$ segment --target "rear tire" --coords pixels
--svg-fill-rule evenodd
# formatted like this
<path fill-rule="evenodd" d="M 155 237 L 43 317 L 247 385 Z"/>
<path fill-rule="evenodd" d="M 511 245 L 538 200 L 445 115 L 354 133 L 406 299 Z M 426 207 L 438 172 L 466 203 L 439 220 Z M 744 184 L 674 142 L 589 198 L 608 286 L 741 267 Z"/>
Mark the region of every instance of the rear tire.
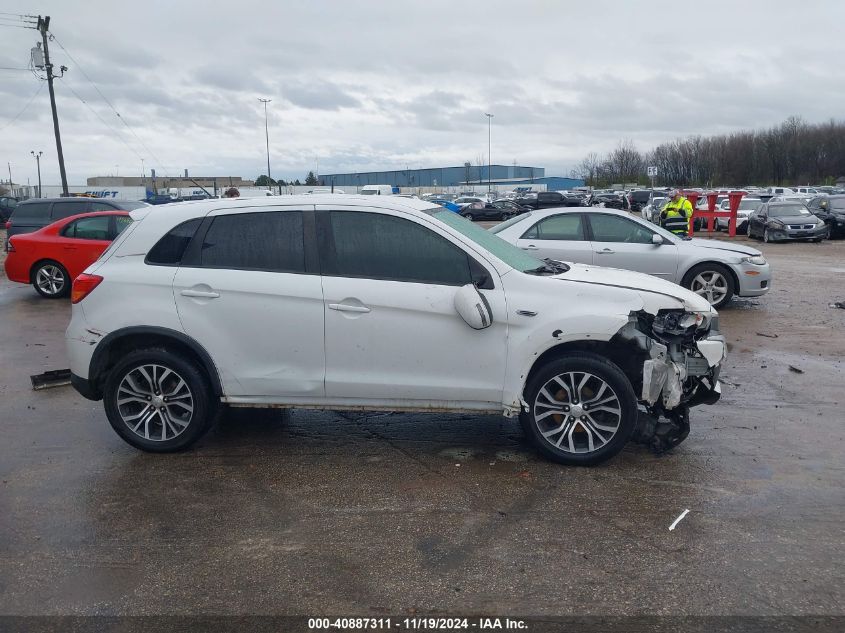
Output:
<path fill-rule="evenodd" d="M 60 263 L 50 260 L 39 262 L 33 269 L 31 275 L 31 282 L 36 291 L 43 297 L 50 299 L 56 299 L 68 296 L 71 290 L 71 282 L 67 271 Z"/>
<path fill-rule="evenodd" d="M 629 440 L 637 423 L 637 400 L 630 382 L 623 372 L 613 363 L 601 356 L 578 352 L 546 363 L 528 382 L 524 394 L 530 408 L 528 412 L 522 410 L 520 418 L 524 431 L 539 453 L 551 460 L 567 465 L 590 466 L 604 462 L 618 454 Z"/>
<path fill-rule="evenodd" d="M 104 390 L 104 403 L 106 414 L 113 429 L 131 446 L 149 452 L 164 453 L 184 450 L 200 439 L 209 429 L 219 410 L 219 404 L 204 373 L 191 362 L 177 355 L 160 348 L 148 348 L 131 352 L 109 371 Z"/>

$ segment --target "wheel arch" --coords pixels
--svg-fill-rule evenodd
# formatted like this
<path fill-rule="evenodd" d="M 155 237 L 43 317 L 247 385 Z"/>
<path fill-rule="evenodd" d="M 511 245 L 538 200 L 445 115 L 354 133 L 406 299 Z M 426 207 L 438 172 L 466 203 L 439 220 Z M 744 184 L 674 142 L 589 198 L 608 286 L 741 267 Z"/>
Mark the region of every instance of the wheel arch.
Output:
<path fill-rule="evenodd" d="M 642 378 L 640 353 L 632 353 L 632 348 L 612 339 L 608 341 L 579 339 L 558 344 L 547 349 L 536 358 L 532 364 L 523 381 L 520 393 L 524 396 L 526 387 L 541 368 L 551 361 L 568 356 L 573 353 L 587 353 L 602 357 L 615 364 L 627 377 L 636 393 L 641 384 Z"/>
<path fill-rule="evenodd" d="M 105 336 L 98 344 L 92 356 L 89 367 L 89 382 L 98 395 L 102 395 L 106 374 L 126 352 L 138 348 L 161 347 L 178 354 L 195 363 L 208 379 L 214 394 L 219 397 L 223 395 L 222 385 L 216 365 L 209 354 L 197 341 L 183 333 L 166 328 L 151 326 L 135 326 L 114 331 Z"/>

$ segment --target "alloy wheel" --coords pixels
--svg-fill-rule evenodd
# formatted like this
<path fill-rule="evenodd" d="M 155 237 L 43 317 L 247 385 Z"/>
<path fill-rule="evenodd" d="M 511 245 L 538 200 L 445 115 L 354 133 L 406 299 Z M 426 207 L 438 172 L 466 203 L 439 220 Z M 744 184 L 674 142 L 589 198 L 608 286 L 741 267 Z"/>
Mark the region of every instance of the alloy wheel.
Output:
<path fill-rule="evenodd" d="M 156 441 L 172 440 L 183 433 L 190 423 L 193 416 L 194 406 L 193 394 L 182 376 L 167 367 L 153 364 L 146 364 L 131 369 L 123 378 L 119 385 L 116 401 L 118 412 L 124 424 L 134 433 L 145 440 Z"/>
<path fill-rule="evenodd" d="M 65 287 L 66 281 L 64 273 L 58 266 L 51 264 L 45 264 L 37 270 L 35 277 L 35 282 L 39 289 L 46 295 L 53 296 L 61 294 Z"/>
<path fill-rule="evenodd" d="M 543 438 L 557 449 L 571 453 L 590 453 L 600 449 L 610 442 L 619 430 L 622 422 L 622 405 L 616 393 L 608 383 L 596 375 L 585 372 L 569 372 L 552 377 L 538 392 L 533 407 L 534 422 Z"/>
<path fill-rule="evenodd" d="M 690 289 L 697 294 L 705 298 L 712 305 L 716 305 L 723 301 L 729 290 L 728 280 L 721 273 L 714 271 L 703 271 L 693 278 Z"/>

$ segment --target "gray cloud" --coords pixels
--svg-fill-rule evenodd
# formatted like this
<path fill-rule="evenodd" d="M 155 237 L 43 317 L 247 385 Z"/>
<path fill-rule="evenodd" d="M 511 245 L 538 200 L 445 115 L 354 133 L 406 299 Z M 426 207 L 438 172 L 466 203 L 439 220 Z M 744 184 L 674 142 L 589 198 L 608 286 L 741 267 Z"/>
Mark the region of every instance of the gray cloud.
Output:
<path fill-rule="evenodd" d="M 270 4 L 256 0 L 243 0 L 234 11 L 221 13 L 196 0 L 174 3 L 152 0 L 141 7 L 105 0 L 43 0 L 40 10 L 53 17 L 53 32 L 77 62 L 52 45 L 56 62 L 69 65 L 68 75 L 56 85 L 68 170 L 72 181 L 115 169 L 114 164 L 152 167 L 156 161 L 125 127 L 82 74 L 87 72 L 150 150 L 174 173 L 184 168 L 254 176 L 264 171 L 264 113 L 256 97 L 272 98 L 268 113 L 274 175 L 302 178 L 319 156 L 320 172 L 461 164 L 487 152 L 487 112 L 493 112 L 493 161 L 543 165 L 549 174 L 564 174 L 588 151 L 608 152 L 622 137 L 632 139 L 641 149 L 677 137 L 772 125 L 795 113 L 813 122 L 845 113 L 845 78 L 836 67 L 845 52 L 845 42 L 817 28 L 845 21 L 845 4 L 809 0 L 797 6 L 784 0 L 713 1 L 695 6 L 668 0 L 625 3 L 603 0 L 581 3 L 428 0 L 390 3 L 374 0 Z M 11 161 L 16 175 L 35 177 L 29 149 L 44 149 L 44 179 L 58 181 L 46 88 L 17 121 L 2 132 L 0 163 Z M 0 72 L 0 127 L 17 114 L 39 85 L 29 73 Z M 0 65 L 25 65 L 37 33 L 21 29 L 1 29 Z M 4 11 L 32 13 L 26 0 L 9 0 Z M 71 88 L 100 116 L 78 101 Z"/>

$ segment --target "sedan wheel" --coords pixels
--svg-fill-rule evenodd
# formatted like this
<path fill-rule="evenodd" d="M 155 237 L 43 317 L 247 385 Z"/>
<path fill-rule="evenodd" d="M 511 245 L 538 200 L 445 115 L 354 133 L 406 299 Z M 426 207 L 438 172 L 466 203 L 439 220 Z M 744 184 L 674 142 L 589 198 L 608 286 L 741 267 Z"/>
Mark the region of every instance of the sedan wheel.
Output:
<path fill-rule="evenodd" d="M 695 268 L 686 275 L 683 285 L 695 293 L 706 299 L 715 308 L 720 308 L 730 301 L 734 293 L 733 278 L 725 268 L 717 264 L 706 264 Z"/>
<path fill-rule="evenodd" d="M 109 372 L 104 391 L 104 403 L 109 421 L 116 432 L 133 447 L 154 452 L 169 452 L 183 449 L 191 445 L 205 433 L 216 415 L 218 404 L 210 390 L 204 374 L 195 366 L 181 357 L 161 349 L 141 349 L 129 354 Z"/>
<path fill-rule="evenodd" d="M 588 465 L 599 463 L 617 454 L 629 439 L 637 420 L 636 400 L 629 381 L 617 366 L 602 357 L 584 353 L 572 355 L 549 363 L 536 373 L 527 387 L 525 394 L 531 409 L 520 414 L 524 429 L 540 452 L 554 460 L 565 464 Z"/>
<path fill-rule="evenodd" d="M 763 241 L 766 243 L 772 243 L 768 228 L 765 228 L 763 234 Z"/>
<path fill-rule="evenodd" d="M 70 285 L 67 272 L 60 264 L 53 262 L 44 262 L 34 272 L 32 277 L 33 281 L 33 285 L 38 293 L 42 296 L 48 298 L 57 298 L 65 296 L 70 293 Z"/>

